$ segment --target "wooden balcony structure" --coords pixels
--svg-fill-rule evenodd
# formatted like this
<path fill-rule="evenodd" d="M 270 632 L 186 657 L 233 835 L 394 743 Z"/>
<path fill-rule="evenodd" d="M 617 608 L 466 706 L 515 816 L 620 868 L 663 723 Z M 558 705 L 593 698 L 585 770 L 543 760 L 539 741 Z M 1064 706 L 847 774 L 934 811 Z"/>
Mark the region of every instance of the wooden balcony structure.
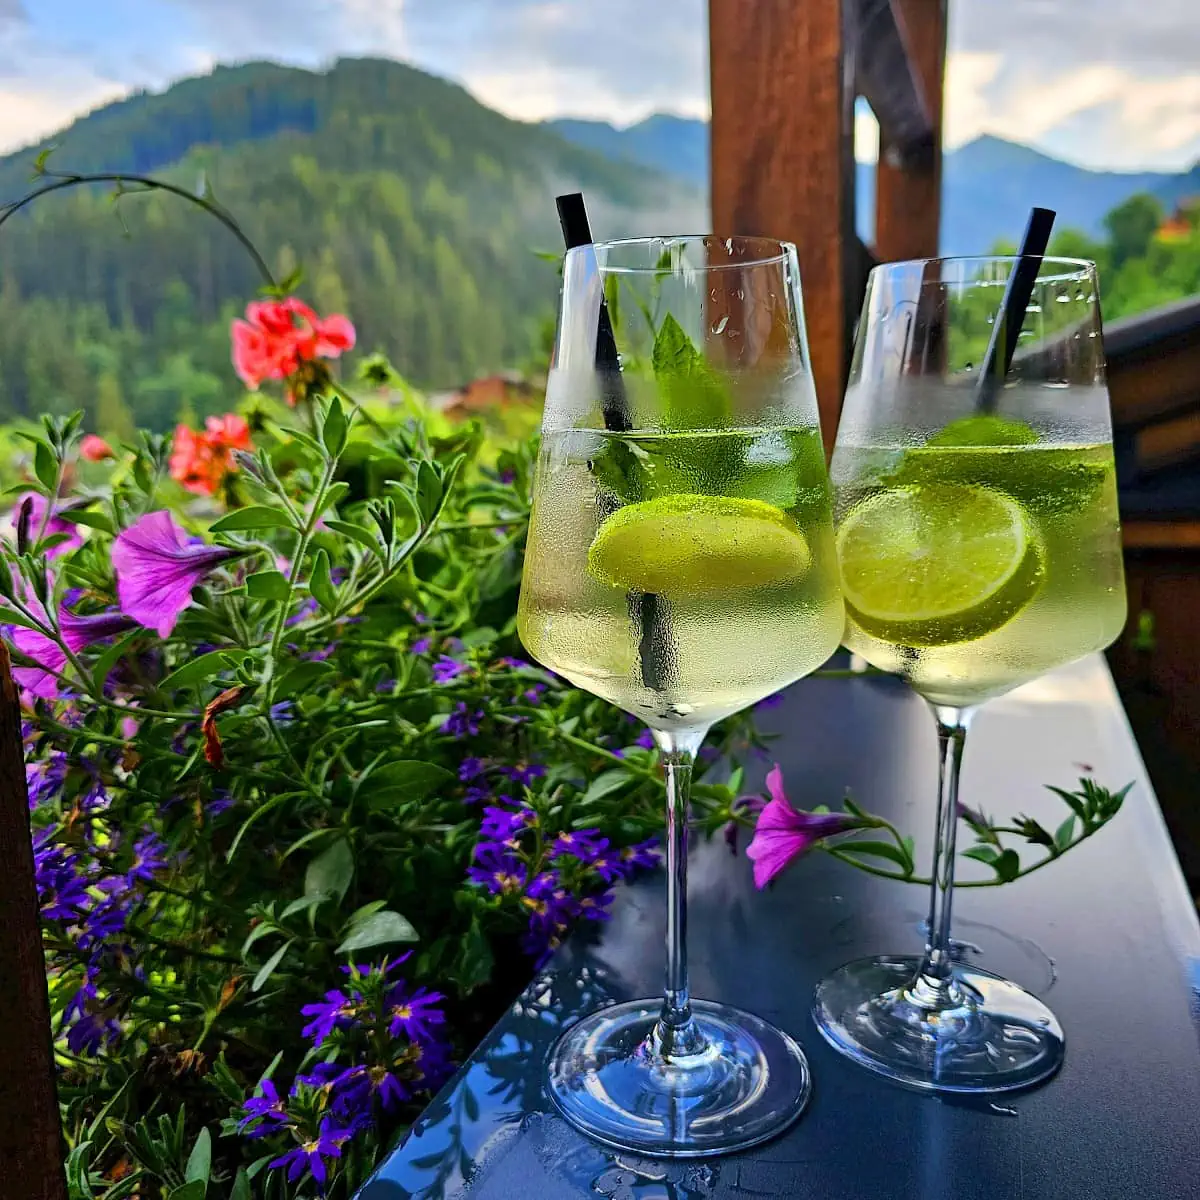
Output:
<path fill-rule="evenodd" d="M 719 0 L 710 0 L 710 56 L 712 81 L 711 176 L 713 225 L 716 230 L 783 237 L 797 244 L 803 282 L 806 319 L 826 446 L 832 447 L 857 317 L 869 268 L 877 262 L 936 255 L 940 220 L 941 128 L 946 36 L 947 0 Z M 876 180 L 875 229 L 871 246 L 864 245 L 855 231 L 854 110 L 858 96 L 866 98 L 880 125 L 880 150 Z"/>

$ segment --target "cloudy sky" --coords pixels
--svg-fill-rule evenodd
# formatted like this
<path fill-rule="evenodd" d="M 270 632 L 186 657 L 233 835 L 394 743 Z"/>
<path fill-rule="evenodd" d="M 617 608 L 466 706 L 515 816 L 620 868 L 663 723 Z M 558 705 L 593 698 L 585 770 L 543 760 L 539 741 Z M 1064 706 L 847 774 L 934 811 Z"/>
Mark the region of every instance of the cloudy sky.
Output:
<path fill-rule="evenodd" d="M 627 123 L 659 109 L 700 116 L 707 113 L 706 0 L 283 0 L 0 0 L 0 152 L 19 147 L 56 130 L 81 113 L 138 87 L 155 89 L 219 62 L 264 58 L 315 66 L 341 54 L 392 55 L 461 81 L 486 103 L 520 118 L 583 114 Z M 1196 0 L 953 0 L 947 87 L 947 144 L 953 147 L 986 131 L 1033 144 L 1061 157 L 1096 167 L 1182 169 L 1200 158 L 1200 24 Z"/>

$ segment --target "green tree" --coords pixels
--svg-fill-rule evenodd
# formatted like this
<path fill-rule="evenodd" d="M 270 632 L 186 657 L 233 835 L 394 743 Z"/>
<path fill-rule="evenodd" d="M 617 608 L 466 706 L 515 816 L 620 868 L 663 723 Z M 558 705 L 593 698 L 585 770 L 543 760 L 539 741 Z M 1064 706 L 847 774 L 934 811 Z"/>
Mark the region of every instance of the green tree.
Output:
<path fill-rule="evenodd" d="M 1131 259 L 1144 256 L 1164 217 L 1162 205 L 1155 197 L 1147 193 L 1137 193 L 1112 210 L 1103 221 L 1109 236 L 1113 265 L 1118 268 Z"/>

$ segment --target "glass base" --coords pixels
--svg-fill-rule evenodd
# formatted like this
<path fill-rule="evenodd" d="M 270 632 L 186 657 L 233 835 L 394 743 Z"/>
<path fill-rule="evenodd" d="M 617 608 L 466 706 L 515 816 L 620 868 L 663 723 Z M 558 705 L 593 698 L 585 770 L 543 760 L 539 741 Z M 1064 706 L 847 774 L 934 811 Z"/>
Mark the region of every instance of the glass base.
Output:
<path fill-rule="evenodd" d="M 547 1066 L 547 1087 L 553 1103 L 567 1121 L 605 1146 L 655 1157 L 701 1157 L 733 1152 L 762 1142 L 781 1132 L 800 1116 L 812 1092 L 807 1058 L 794 1039 L 752 1014 L 711 1002 L 693 1001 L 691 1007 L 702 1040 L 696 1052 L 663 1058 L 649 1048 L 662 1010 L 662 1000 L 641 1000 L 604 1008 L 584 1018 L 565 1033 L 553 1047 Z"/>
<path fill-rule="evenodd" d="M 821 981 L 815 996 L 813 1014 L 818 1029 L 834 1048 L 861 1065 L 898 1083 L 924 1091 L 976 1094 L 1010 1091 L 1028 1087 L 1053 1075 L 1062 1063 L 1065 1045 L 1063 1031 L 1053 1013 L 1026 989 L 986 971 L 956 961 L 951 982 L 941 993 L 916 978 L 920 960 L 914 957 L 882 957 L 852 961 Z"/>

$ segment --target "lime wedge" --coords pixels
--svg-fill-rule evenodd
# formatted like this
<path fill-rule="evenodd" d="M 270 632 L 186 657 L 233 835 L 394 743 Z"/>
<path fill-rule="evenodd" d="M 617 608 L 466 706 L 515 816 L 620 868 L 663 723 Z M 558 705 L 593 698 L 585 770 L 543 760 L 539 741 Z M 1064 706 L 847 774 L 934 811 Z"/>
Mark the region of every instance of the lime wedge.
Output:
<path fill-rule="evenodd" d="M 1005 494 L 979 485 L 935 485 L 897 488 L 873 494 L 848 512 L 838 529 L 837 546 L 846 603 L 851 615 L 866 632 L 898 646 L 937 647 L 975 640 L 1002 627 L 1035 597 L 1044 579 L 1042 552 L 1035 532 L 1021 505 Z"/>
<path fill-rule="evenodd" d="M 811 562 L 810 548 L 797 525 L 783 510 L 762 501 L 732 497 L 679 493 L 624 506 L 602 522 L 588 552 L 589 571 L 599 580 L 622 589 L 680 597 L 768 585 L 805 574 Z"/>

